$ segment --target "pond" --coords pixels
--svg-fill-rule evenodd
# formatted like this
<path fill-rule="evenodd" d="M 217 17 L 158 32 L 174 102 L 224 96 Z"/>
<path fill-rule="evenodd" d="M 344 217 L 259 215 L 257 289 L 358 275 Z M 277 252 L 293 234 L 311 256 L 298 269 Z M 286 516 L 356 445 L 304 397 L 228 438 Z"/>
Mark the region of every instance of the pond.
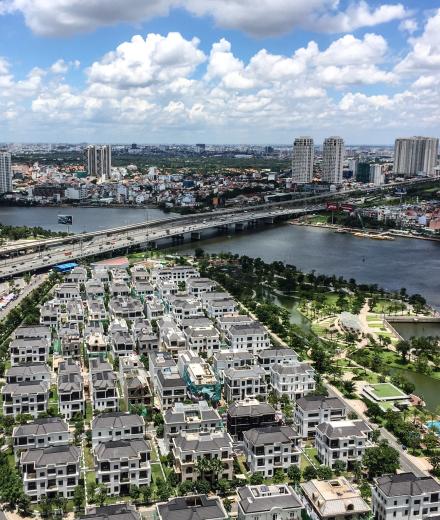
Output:
<path fill-rule="evenodd" d="M 431 411 L 435 412 L 436 408 L 440 406 L 440 380 L 424 374 L 414 372 L 410 370 L 395 368 L 390 368 L 391 374 L 400 374 L 415 385 L 415 394 L 424 400 L 427 408 Z"/>

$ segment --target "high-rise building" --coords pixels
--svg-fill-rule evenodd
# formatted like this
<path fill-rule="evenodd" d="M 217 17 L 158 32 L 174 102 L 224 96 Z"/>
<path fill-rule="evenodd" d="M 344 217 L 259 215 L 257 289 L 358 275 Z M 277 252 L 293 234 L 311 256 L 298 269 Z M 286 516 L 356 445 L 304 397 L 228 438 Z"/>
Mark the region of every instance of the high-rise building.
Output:
<path fill-rule="evenodd" d="M 0 152 L 0 194 L 12 192 L 12 177 L 11 154 L 8 152 Z"/>
<path fill-rule="evenodd" d="M 200 143 L 195 145 L 196 151 L 196 153 L 203 154 L 201 153 L 205 153 L 206 149 L 206 145 L 202 143 Z"/>
<path fill-rule="evenodd" d="M 292 181 L 295 183 L 302 184 L 311 182 L 313 175 L 314 151 L 314 143 L 312 137 L 299 137 L 294 140 L 292 160 Z"/>
<path fill-rule="evenodd" d="M 434 176 L 434 169 L 437 164 L 438 150 L 439 142 L 438 138 L 416 136 L 408 138 L 399 138 L 395 140 L 394 155 L 394 172 L 405 177 L 410 177 L 418 175 Z"/>
<path fill-rule="evenodd" d="M 344 155 L 345 150 L 344 146 L 344 142 L 342 138 L 333 136 L 334 137 L 329 137 L 324 140 L 323 151 L 322 174 L 322 181 L 332 184 L 342 184 Z"/>
<path fill-rule="evenodd" d="M 369 178 L 369 182 L 374 184 L 376 186 L 380 186 L 384 184 L 384 178 L 383 167 L 381 164 L 375 163 L 370 164 Z"/>
<path fill-rule="evenodd" d="M 96 177 L 103 181 L 109 180 L 111 176 L 111 145 L 105 145 L 99 146 L 91 145 L 86 148 L 87 170 L 89 175 Z"/>

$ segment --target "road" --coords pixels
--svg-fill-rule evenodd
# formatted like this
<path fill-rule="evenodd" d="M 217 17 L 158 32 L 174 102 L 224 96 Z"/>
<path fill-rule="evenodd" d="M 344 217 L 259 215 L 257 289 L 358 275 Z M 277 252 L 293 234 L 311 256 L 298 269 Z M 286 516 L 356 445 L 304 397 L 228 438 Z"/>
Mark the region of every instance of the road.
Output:
<path fill-rule="evenodd" d="M 47 273 L 42 274 L 38 274 L 33 276 L 29 284 L 22 289 L 18 297 L 3 309 L 0 312 L 0 321 L 13 309 L 33 290 L 43 283 L 48 277 Z"/>
<path fill-rule="evenodd" d="M 394 436 L 384 428 L 380 428 L 381 437 L 387 440 L 389 444 L 399 452 L 400 462 L 400 470 L 403 472 L 412 472 L 417 476 L 425 476 L 429 474 L 423 470 L 413 462 L 402 448 L 400 444 Z M 348 410 L 352 411 L 358 415 L 362 419 L 369 423 L 371 422 L 368 417 L 353 408 L 345 397 L 336 388 L 328 384 L 326 386 L 330 396 L 339 398 L 344 402 Z"/>
<path fill-rule="evenodd" d="M 0 278 L 11 276 L 44 268 L 64 262 L 124 249 L 136 246 L 143 246 L 161 239 L 192 233 L 200 232 L 209 228 L 218 227 L 225 227 L 262 220 L 271 220 L 288 215 L 297 215 L 321 210 L 325 207 L 321 204 L 315 204 L 301 208 L 284 208 L 267 211 L 243 211 L 237 214 L 227 216 L 214 214 L 200 218 L 193 222 L 185 217 L 184 222 L 179 219 L 163 220 L 146 223 L 144 225 L 106 233 L 77 235 L 73 238 L 47 242 L 44 250 L 34 245 L 27 254 L 20 256 L 9 256 L 0 260 Z M 1 254 L 5 255 L 5 250 L 2 250 Z"/>

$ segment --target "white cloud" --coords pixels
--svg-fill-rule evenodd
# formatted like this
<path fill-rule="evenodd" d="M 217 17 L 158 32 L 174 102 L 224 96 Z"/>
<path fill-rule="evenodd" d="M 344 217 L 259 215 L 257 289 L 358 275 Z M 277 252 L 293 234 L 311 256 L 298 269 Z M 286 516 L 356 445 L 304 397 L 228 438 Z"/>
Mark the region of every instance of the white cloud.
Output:
<path fill-rule="evenodd" d="M 94 62 L 87 72 L 90 82 L 107 84 L 122 88 L 141 87 L 161 83 L 166 83 L 187 76 L 193 72 L 197 66 L 205 60 L 205 54 L 198 49 L 199 39 L 185 40 L 180 33 L 170 33 L 165 37 L 158 34 L 149 34 L 145 39 L 141 36 L 137 35 L 132 38 L 130 42 L 125 42 L 118 46 L 116 50 L 108 53 L 99 62 Z"/>
<path fill-rule="evenodd" d="M 440 9 L 438 9 L 428 20 L 425 26 L 423 34 L 419 37 L 409 39 L 412 49 L 407 55 L 396 67 L 397 73 L 409 73 L 431 71 L 436 70 L 440 70 Z"/>
<path fill-rule="evenodd" d="M 365 34 L 362 40 L 354 37 L 350 34 L 342 37 L 334 42 L 316 58 L 318 63 L 324 65 L 346 66 L 351 65 L 362 65 L 381 62 L 387 50 L 387 43 L 383 36 L 375 34 Z"/>
<path fill-rule="evenodd" d="M 54 62 L 50 68 L 50 71 L 55 74 L 63 74 L 67 72 L 69 68 L 69 65 L 62 59 L 60 59 L 55 62 Z"/>
<path fill-rule="evenodd" d="M 48 36 L 65 36 L 123 22 L 136 23 L 158 16 L 166 15 L 172 7 L 184 8 L 197 16 L 211 16 L 218 26 L 241 30 L 256 36 L 265 36 L 285 33 L 297 28 L 303 28 L 315 31 L 332 32 L 349 32 L 361 27 L 368 27 L 405 18 L 408 14 L 402 4 L 384 4 L 372 9 L 364 0 L 351 4 L 346 11 L 338 11 L 339 0 L 251 0 L 123 0 L 57 0 L 6 0 L 0 13 L 15 10 L 23 12 L 26 23 L 36 34 Z"/>
<path fill-rule="evenodd" d="M 399 25 L 399 29 L 403 32 L 408 32 L 409 34 L 413 34 L 414 32 L 418 30 L 418 24 L 416 20 L 411 18 L 410 18 L 403 20 Z"/>

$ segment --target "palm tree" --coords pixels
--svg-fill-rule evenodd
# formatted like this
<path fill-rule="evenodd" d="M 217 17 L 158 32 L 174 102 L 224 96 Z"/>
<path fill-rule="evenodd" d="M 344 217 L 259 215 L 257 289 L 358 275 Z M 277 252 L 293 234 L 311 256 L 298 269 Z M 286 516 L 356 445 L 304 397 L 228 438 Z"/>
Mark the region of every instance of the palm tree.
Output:
<path fill-rule="evenodd" d="M 212 482 L 214 482 L 214 480 L 218 480 L 218 475 L 222 472 L 224 468 L 223 464 L 221 460 L 217 458 L 214 458 L 209 461 L 209 469 L 212 473 Z"/>
<path fill-rule="evenodd" d="M 199 472 L 202 481 L 204 478 L 205 473 L 209 471 L 210 469 L 210 461 L 205 457 L 201 457 L 203 458 L 198 459 L 195 465 L 195 469 L 198 474 Z"/>

